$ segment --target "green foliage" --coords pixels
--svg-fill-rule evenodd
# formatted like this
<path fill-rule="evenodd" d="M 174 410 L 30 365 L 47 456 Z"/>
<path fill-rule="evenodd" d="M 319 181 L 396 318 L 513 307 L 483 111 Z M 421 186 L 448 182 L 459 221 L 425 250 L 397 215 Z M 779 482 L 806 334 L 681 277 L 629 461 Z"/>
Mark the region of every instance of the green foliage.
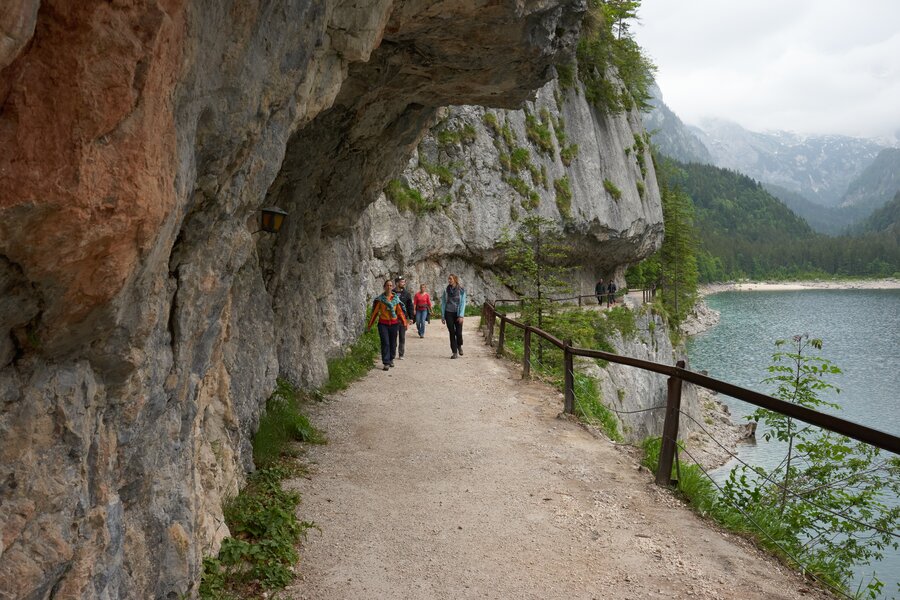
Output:
<path fill-rule="evenodd" d="M 289 441 L 305 441 L 313 443 L 325 443 L 321 433 L 311 426 L 308 420 L 300 411 L 300 394 L 287 380 L 279 379 L 276 388 L 267 401 L 265 413 L 260 418 L 259 427 L 253 439 L 253 453 L 254 463 L 259 467 L 265 467 L 276 463 L 281 457 Z"/>
<path fill-rule="evenodd" d="M 509 161 L 511 166 L 511 170 L 517 173 L 523 170 L 527 170 L 530 165 L 530 152 L 525 147 L 514 147 L 511 152 Z"/>
<path fill-rule="evenodd" d="M 603 404 L 597 380 L 582 373 L 574 373 L 575 413 L 581 420 L 598 426 L 611 440 L 621 442 L 623 439 L 618 429 L 618 423 L 613 413 Z"/>
<path fill-rule="evenodd" d="M 645 195 L 646 189 L 644 183 L 640 181 L 636 181 L 636 188 L 638 192 L 640 198 L 643 199 Z"/>
<path fill-rule="evenodd" d="M 343 357 L 336 358 L 328 361 L 328 379 L 319 391 L 324 394 L 330 394 L 345 389 L 354 381 L 358 380 L 371 369 L 374 359 L 380 351 L 380 345 L 377 330 L 373 328 L 363 334 L 347 351 Z"/>
<path fill-rule="evenodd" d="M 599 109 L 611 113 L 618 113 L 633 107 L 646 108 L 650 97 L 649 89 L 652 84 L 655 67 L 633 38 L 629 29 L 631 21 L 635 19 L 640 2 L 632 0 L 589 0 L 582 27 L 582 34 L 577 47 L 577 75 L 584 85 L 586 98 Z M 617 74 L 624 87 L 620 89 L 612 80 L 613 73 Z"/>
<path fill-rule="evenodd" d="M 571 210 L 572 194 L 569 182 L 568 177 L 554 180 L 554 186 L 556 193 L 556 204 L 560 213 L 566 220 L 571 219 Z"/>
<path fill-rule="evenodd" d="M 619 332 L 623 339 L 628 340 L 634 340 L 638 331 L 634 314 L 630 309 L 624 306 L 616 306 L 607 310 L 603 315 L 611 326 Z"/>
<path fill-rule="evenodd" d="M 387 198 L 401 211 L 409 211 L 419 214 L 436 211 L 446 207 L 453 199 L 448 195 L 430 200 L 426 199 L 417 189 L 411 187 L 399 180 L 394 179 L 390 181 L 384 191 Z"/>
<path fill-rule="evenodd" d="M 553 135 L 550 130 L 550 121 L 549 114 L 544 109 L 540 120 L 531 113 L 526 113 L 526 134 L 528 138 L 538 149 L 543 154 L 550 156 L 554 153 Z"/>
<path fill-rule="evenodd" d="M 552 309 L 552 303 L 547 300 L 548 296 L 569 291 L 571 287 L 566 278 L 571 271 L 570 262 L 571 249 L 562 233 L 553 221 L 536 215 L 530 215 L 523 220 L 515 232 L 505 231 L 499 246 L 503 254 L 503 266 L 505 273 L 501 278 L 502 282 L 521 296 L 529 299 L 526 303 L 523 317 L 528 324 L 532 319 L 540 327 L 544 315 Z"/>
<path fill-rule="evenodd" d="M 758 543 L 784 560 L 832 586 L 862 597 L 877 598 L 883 584 L 876 577 L 852 587 L 852 567 L 881 557 L 884 548 L 898 548 L 892 534 L 900 525 L 900 506 L 885 499 L 900 494 L 900 458 L 881 458 L 879 449 L 795 421 L 781 414 L 760 409 L 748 418 L 769 425 L 764 435 L 765 441 L 777 440 L 786 450 L 785 458 L 771 470 L 740 465 L 731 471 L 721 493 L 717 493 L 697 466 L 678 463 L 672 473 L 680 473 L 678 489 L 701 513 L 707 514 L 729 529 L 754 537 Z M 820 399 L 819 393 L 837 389 L 825 379 L 841 371 L 826 359 L 809 355 L 810 349 L 821 350 L 821 342 L 804 335 L 777 342 L 768 382 L 776 386 L 775 395 L 783 400 L 809 407 L 838 406 Z M 644 441 L 644 465 L 655 472 L 658 462 L 659 438 Z M 780 350 L 789 344 L 790 350 Z"/>
<path fill-rule="evenodd" d="M 571 339 L 576 346 L 597 348 L 610 352 L 615 352 L 608 339 L 614 334 L 614 326 L 609 323 L 601 312 L 579 310 L 566 310 L 546 315 L 541 328 L 561 339 Z M 575 372 L 574 376 L 575 406 L 576 414 L 580 419 L 597 426 L 613 441 L 623 441 L 615 415 L 603 404 L 600 389 L 596 380 L 582 373 Z M 553 346 L 541 344 L 536 336 L 532 338 L 532 375 L 553 385 L 562 392 L 564 384 L 563 353 Z M 506 331 L 505 345 L 506 355 L 522 362 L 524 355 L 523 330 L 509 326 Z M 508 313 L 520 310 L 518 305 L 496 307 L 499 312 Z M 526 311 L 532 310 L 527 306 Z"/>
<path fill-rule="evenodd" d="M 423 168 L 429 174 L 437 176 L 441 184 L 445 186 L 449 186 L 453 184 L 454 180 L 454 176 L 451 170 L 447 166 L 429 163 L 420 158 L 419 162 L 419 166 Z"/>
<path fill-rule="evenodd" d="M 732 470 L 724 491 L 727 502 L 748 511 L 758 504 L 768 505 L 778 516 L 781 530 L 791 553 L 823 570 L 817 575 L 833 585 L 846 588 L 853 575 L 852 566 L 881 558 L 884 548 L 898 548 L 890 532 L 900 529 L 900 506 L 890 506 L 887 496 L 900 496 L 900 461 L 881 459 L 879 449 L 815 427 L 808 426 L 780 413 L 758 408 L 748 419 L 766 424 L 765 441 L 777 440 L 786 447 L 784 459 L 772 470 L 742 466 Z M 840 369 L 824 358 L 810 355 L 810 350 L 821 350 L 822 342 L 805 334 L 777 342 L 769 377 L 763 382 L 776 385 L 774 395 L 784 401 L 810 408 L 841 408 L 838 404 L 823 400 L 819 395 L 829 390 L 839 391 L 827 378 L 841 373 Z M 875 579 L 869 585 L 870 590 L 881 583 Z M 871 529 L 863 523 L 872 523 L 876 529 Z"/>
<path fill-rule="evenodd" d="M 476 138 L 476 131 L 471 124 L 465 124 L 462 128 L 456 129 L 445 128 L 437 132 L 437 140 L 440 145 L 465 144 L 470 144 L 474 142 Z M 487 123 L 487 117 L 489 113 L 484 116 Z"/>
<path fill-rule="evenodd" d="M 281 481 L 292 475 L 291 470 L 283 465 L 274 465 L 260 470 L 251 475 L 244 490 L 224 506 L 224 519 L 233 537 L 224 538 L 217 557 L 204 558 L 204 569 L 199 592 L 202 599 L 219 599 L 239 597 L 258 597 L 259 591 L 283 588 L 294 579 L 292 569 L 299 559 L 296 547 L 309 529 L 315 527 L 313 523 L 301 521 L 296 517 L 296 508 L 300 500 L 300 493 L 283 490 Z"/>
<path fill-rule="evenodd" d="M 572 63 L 556 64 L 557 77 L 560 87 L 563 91 L 570 90 L 575 87 L 576 75 L 576 66 Z"/>
<path fill-rule="evenodd" d="M 298 520 L 295 512 L 300 500 L 299 493 L 286 491 L 281 486 L 281 481 L 295 474 L 295 468 L 285 461 L 288 445 L 292 442 L 325 443 L 325 438 L 300 411 L 301 395 L 288 381 L 279 379 L 260 420 L 259 428 L 253 439 L 253 457 L 258 470 L 248 478 L 247 484 L 237 496 L 227 501 L 223 508 L 224 518 L 232 537 L 223 540 L 218 556 L 205 558 L 199 596 L 206 599 L 256 596 L 259 590 L 283 588 L 293 579 L 292 567 L 298 560 L 296 545 L 313 524 Z"/>
<path fill-rule="evenodd" d="M 560 152 L 560 157 L 562 161 L 565 166 L 570 166 L 571 164 L 577 156 L 579 151 L 579 147 L 577 144 L 573 144 L 563 148 Z"/>
<path fill-rule="evenodd" d="M 621 199 L 622 195 L 621 191 L 612 181 L 608 179 L 603 179 L 603 185 L 604 189 L 608 192 L 613 199 L 617 201 Z"/>
<path fill-rule="evenodd" d="M 483 121 L 488 128 L 492 131 L 495 136 L 501 136 L 501 127 L 495 114 L 490 112 L 486 112 L 483 117 Z"/>
<path fill-rule="evenodd" d="M 418 214 L 426 211 L 428 203 L 422 195 L 417 189 L 411 187 L 399 180 L 395 179 L 390 181 L 384 191 L 389 200 L 402 211 L 411 211 Z"/>
<path fill-rule="evenodd" d="M 656 285 L 658 289 L 657 295 L 660 305 L 656 307 L 658 312 L 664 315 L 669 324 L 673 342 L 677 341 L 679 326 L 696 302 L 699 275 L 698 262 L 697 235 L 694 225 L 693 205 L 689 197 L 680 189 L 668 187 L 666 175 L 669 163 L 662 163 L 659 168 L 662 179 L 660 183 L 665 233 L 662 247 L 658 252 L 626 272 L 626 281 L 632 286 L 644 288 Z"/>

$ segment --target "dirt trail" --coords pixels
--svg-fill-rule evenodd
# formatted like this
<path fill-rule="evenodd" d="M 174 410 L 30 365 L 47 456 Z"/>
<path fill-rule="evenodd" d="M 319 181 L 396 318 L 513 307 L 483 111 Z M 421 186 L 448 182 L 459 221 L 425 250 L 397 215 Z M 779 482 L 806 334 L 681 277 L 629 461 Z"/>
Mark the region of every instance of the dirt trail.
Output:
<path fill-rule="evenodd" d="M 638 469 L 634 458 L 609 442 L 595 438 L 575 423 L 557 418 L 562 406 L 561 394 L 542 384 L 523 382 L 512 365 L 492 357 L 470 318 L 466 323 L 465 357 L 451 361 L 446 329 L 433 322 L 423 340 L 410 328 L 405 359 L 389 372 L 374 370 L 345 392 L 312 409 L 311 419 L 328 435 L 329 444 L 310 449 L 311 477 L 289 483 L 302 492 L 301 517 L 318 525 L 302 548 L 299 569 L 303 576 L 285 595 L 295 599 L 448 599 L 468 598 L 527 599 L 760 598 L 825 598 L 797 577 L 741 540 L 714 530 L 653 485 L 650 473 Z"/>

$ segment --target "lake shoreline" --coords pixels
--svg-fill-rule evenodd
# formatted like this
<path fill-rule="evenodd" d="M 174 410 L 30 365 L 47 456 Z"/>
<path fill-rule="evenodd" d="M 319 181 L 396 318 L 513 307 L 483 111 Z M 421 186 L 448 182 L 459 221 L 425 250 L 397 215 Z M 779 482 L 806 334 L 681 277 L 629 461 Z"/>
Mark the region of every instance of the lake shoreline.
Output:
<path fill-rule="evenodd" d="M 814 290 L 877 290 L 900 289 L 900 279 L 894 278 L 883 278 L 885 279 L 862 280 L 819 280 L 797 281 L 746 281 L 706 284 L 699 286 L 698 291 L 701 297 L 727 291 L 791 291 Z"/>

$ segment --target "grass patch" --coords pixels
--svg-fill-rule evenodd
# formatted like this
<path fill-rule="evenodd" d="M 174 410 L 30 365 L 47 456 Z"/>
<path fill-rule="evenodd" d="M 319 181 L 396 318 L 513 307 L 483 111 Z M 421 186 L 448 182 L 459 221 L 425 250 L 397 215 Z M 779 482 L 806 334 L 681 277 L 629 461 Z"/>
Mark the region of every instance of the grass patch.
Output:
<path fill-rule="evenodd" d="M 609 325 L 620 333 L 623 339 L 632 340 L 636 338 L 638 331 L 634 314 L 631 310 L 624 306 L 616 306 L 605 311 L 604 315 Z"/>
<path fill-rule="evenodd" d="M 441 184 L 445 186 L 449 186 L 453 184 L 455 178 L 451 170 L 446 166 L 438 164 L 433 164 L 420 159 L 418 165 L 431 175 L 437 176 Z"/>
<path fill-rule="evenodd" d="M 562 90 L 569 90 L 575 88 L 576 70 L 574 63 L 564 63 L 556 65 L 557 79 Z"/>
<path fill-rule="evenodd" d="M 636 182 L 636 187 L 640 198 L 642 199 L 645 197 L 646 189 L 646 188 L 643 182 L 639 181 Z"/>
<path fill-rule="evenodd" d="M 278 463 L 290 441 L 303 441 L 313 443 L 325 443 L 321 433 L 310 425 L 309 421 L 300 411 L 300 394 L 287 380 L 279 379 L 273 392 L 267 401 L 265 411 L 260 420 L 258 430 L 253 439 L 253 457 L 255 465 L 261 469 Z"/>
<path fill-rule="evenodd" d="M 530 162 L 530 153 L 527 148 L 520 147 L 516 147 L 512 149 L 509 157 L 509 161 L 512 171 L 516 173 L 528 169 Z"/>
<path fill-rule="evenodd" d="M 374 327 L 361 335 L 342 357 L 336 358 L 328 361 L 328 370 L 329 376 L 328 381 L 318 390 L 324 394 L 330 394 L 345 389 L 354 381 L 358 380 L 371 369 L 374 358 L 380 353 L 380 344 L 377 329 Z"/>
<path fill-rule="evenodd" d="M 535 115 L 526 112 L 526 136 L 538 149 L 544 155 L 552 156 L 554 152 L 553 135 L 550 130 L 549 115 L 546 111 L 542 111 L 542 118 L 545 113 L 547 118 L 538 119 Z"/>
<path fill-rule="evenodd" d="M 572 194 L 569 182 L 568 177 L 554 180 L 554 186 L 556 193 L 556 205 L 562 217 L 567 220 L 571 219 L 571 212 Z"/>
<path fill-rule="evenodd" d="M 276 388 L 267 401 L 266 409 L 253 440 L 253 457 L 258 470 L 248 477 L 247 483 L 237 496 L 228 500 L 223 507 L 224 518 L 232 537 L 224 538 L 217 557 L 206 557 L 199 592 L 202 599 L 221 599 L 260 596 L 261 591 L 283 588 L 294 579 L 293 566 L 298 562 L 297 546 L 313 523 L 299 520 L 296 515 L 296 508 L 300 501 L 299 493 L 282 489 L 282 481 L 297 474 L 299 468 L 288 458 L 290 442 L 326 443 L 323 434 L 311 425 L 308 419 L 300 410 L 302 395 L 286 380 L 279 379 Z"/>
<path fill-rule="evenodd" d="M 612 181 L 608 179 L 603 179 L 603 185 L 604 189 L 617 201 L 621 199 L 622 195 L 621 191 Z"/>
<path fill-rule="evenodd" d="M 452 200 L 450 194 L 431 200 L 426 199 L 419 190 L 410 187 L 399 180 L 395 179 L 390 181 L 384 190 L 386 197 L 401 211 L 408 211 L 416 214 L 420 214 L 437 211 L 449 205 Z"/>
<path fill-rule="evenodd" d="M 571 310 L 546 315 L 543 324 L 543 329 L 561 339 L 571 339 L 576 346 L 596 348 L 609 352 L 616 352 L 608 340 L 613 328 L 602 314 L 594 311 Z M 619 441 L 623 439 L 614 414 L 603 404 L 600 387 L 596 380 L 582 373 L 575 373 L 576 415 L 584 421 L 597 426 L 612 440 Z M 533 335 L 532 340 L 532 373 L 535 377 L 552 385 L 562 392 L 564 386 L 563 369 L 563 352 Z M 522 330 L 508 326 L 505 335 L 505 355 L 522 363 L 524 357 L 524 334 Z M 497 311 L 506 314 L 520 311 L 520 305 L 496 306 Z M 542 358 L 538 358 L 540 345 Z"/>
<path fill-rule="evenodd" d="M 577 156 L 579 151 L 579 148 L 577 144 L 573 144 L 562 149 L 560 153 L 560 157 L 562 161 L 565 166 L 570 166 L 571 164 Z"/>
<path fill-rule="evenodd" d="M 476 138 L 476 129 L 470 124 L 465 124 L 462 128 L 456 129 L 452 129 L 448 128 L 440 130 L 437 134 L 437 140 L 439 144 L 443 146 L 461 143 L 467 145 L 473 143 Z"/>

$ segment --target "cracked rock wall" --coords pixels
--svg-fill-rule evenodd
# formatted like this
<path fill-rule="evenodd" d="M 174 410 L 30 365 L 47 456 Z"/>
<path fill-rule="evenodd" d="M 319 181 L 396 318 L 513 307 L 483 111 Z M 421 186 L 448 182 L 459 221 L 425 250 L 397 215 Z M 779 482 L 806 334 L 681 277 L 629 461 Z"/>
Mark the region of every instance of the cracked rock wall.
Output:
<path fill-rule="evenodd" d="M 515 108 L 551 77 L 553 63 L 570 58 L 584 6 L 579 0 L 424 1 L 350 0 L 83 0 L 13 0 L 0 22 L 0 372 L 0 598 L 176 598 L 195 593 L 203 555 L 214 553 L 227 530 L 221 520 L 221 500 L 238 489 L 252 463 L 249 441 L 277 374 L 309 386 L 323 381 L 326 359 L 358 335 L 369 290 L 370 218 L 363 211 L 405 163 L 440 106 L 463 103 Z M 291 213 L 285 231 L 273 238 L 255 233 L 257 208 L 274 202 Z"/>

